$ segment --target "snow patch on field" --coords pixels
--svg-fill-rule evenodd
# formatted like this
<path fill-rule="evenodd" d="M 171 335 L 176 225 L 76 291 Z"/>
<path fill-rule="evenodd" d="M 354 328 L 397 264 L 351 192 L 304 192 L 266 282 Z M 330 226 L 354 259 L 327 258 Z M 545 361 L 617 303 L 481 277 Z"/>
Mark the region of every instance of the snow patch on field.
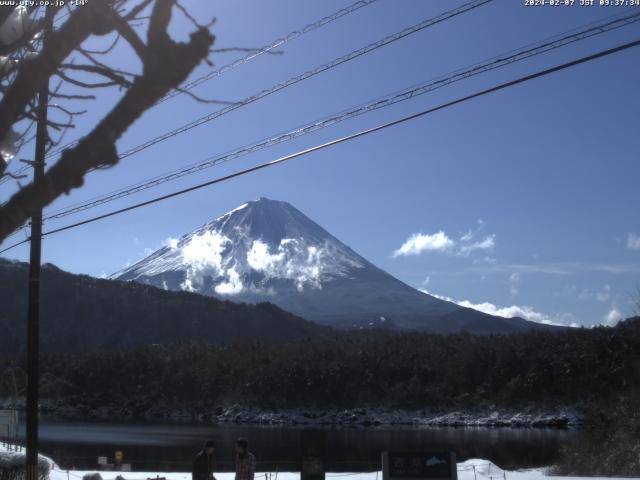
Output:
<path fill-rule="evenodd" d="M 26 456 L 24 448 L 15 449 L 4 443 L 0 443 L 0 478 L 3 478 L 3 473 L 14 471 L 23 468 L 26 462 Z M 55 468 L 58 468 L 52 459 L 39 454 L 38 459 L 38 469 L 41 476 L 45 476 Z"/>

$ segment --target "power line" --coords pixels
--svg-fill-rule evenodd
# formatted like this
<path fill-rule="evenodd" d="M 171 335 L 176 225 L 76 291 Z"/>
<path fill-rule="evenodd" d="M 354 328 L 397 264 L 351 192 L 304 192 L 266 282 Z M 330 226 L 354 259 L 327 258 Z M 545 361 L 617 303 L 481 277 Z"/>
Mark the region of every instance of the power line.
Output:
<path fill-rule="evenodd" d="M 457 99 L 413 114 L 318 145 L 224 176 L 203 183 L 142 202 L 88 219 L 43 233 L 42 236 L 47 236 L 91 223 L 175 197 L 241 176 L 286 162 L 299 157 L 385 129 L 413 120 L 458 104 L 520 84 L 603 57 L 635 47 L 640 46 L 640 39 L 564 63 L 539 71 Z M 1 250 L 0 254 L 27 242 L 28 239 Z"/>
<path fill-rule="evenodd" d="M 469 67 L 463 68 L 429 81 L 388 95 L 315 121 L 296 128 L 222 154 L 210 157 L 205 160 L 106 194 L 50 212 L 44 220 L 58 219 L 105 204 L 182 177 L 230 161 L 273 145 L 283 143 L 349 119 L 414 98 L 455 82 L 532 57 L 605 32 L 640 21 L 640 12 L 634 14 L 592 27 L 564 37 L 554 37 L 535 44 L 531 44 L 490 59 L 482 63 L 477 63 Z"/>
<path fill-rule="evenodd" d="M 128 157 L 167 139 L 188 131 L 222 116 L 305 80 L 376 50 L 415 33 L 489 3 L 494 0 L 475 0 L 428 19 L 382 39 L 350 52 L 329 62 L 284 81 L 247 98 L 235 104 L 230 105 L 199 118 L 182 126 L 153 138 L 126 151 L 119 155 L 120 159 Z"/>
<path fill-rule="evenodd" d="M 445 12 L 435 17 L 427 19 L 417 24 L 346 54 L 327 63 L 321 65 L 261 91 L 238 102 L 222 108 L 165 133 L 159 135 L 120 154 L 119 160 L 135 154 L 163 141 L 188 131 L 245 106 L 267 97 L 275 93 L 357 58 L 410 35 L 491 2 L 494 0 L 474 0 L 453 9 Z"/>
<path fill-rule="evenodd" d="M 175 129 L 153 138 L 120 154 L 119 159 L 125 158 L 152 146 L 160 142 L 173 137 L 197 127 L 284 89 L 373 51 L 415 33 L 493 1 L 494 0 L 475 0 L 433 17 L 381 39 L 303 73 L 255 94 L 237 103 L 229 105 Z M 47 157 L 53 156 L 78 143 L 77 140 L 47 153 Z M 21 169 L 14 174 L 22 173 L 25 169 Z M 0 184 L 7 179 L 0 179 Z"/>
<path fill-rule="evenodd" d="M 0 185 L 1 185 L 12 179 L 12 175 L 15 176 L 20 176 L 25 172 L 31 168 L 31 166 L 29 165 L 23 165 L 23 166 L 16 170 L 11 172 L 7 172 L 1 177 L 0 178 Z"/>
<path fill-rule="evenodd" d="M 306 34 L 331 23 L 362 8 L 371 5 L 378 0 L 358 0 L 350 5 L 305 26 L 291 32 L 285 36 L 275 39 L 269 44 L 252 51 L 243 57 L 223 66 L 187 83 L 178 90 L 173 90 L 160 100 L 156 102 L 156 105 L 163 102 L 212 79 L 248 62 L 253 59 Z M 48 153 L 47 157 L 56 155 L 78 143 L 80 140 L 74 140 Z"/>
<path fill-rule="evenodd" d="M 230 70 L 251 60 L 303 35 L 332 22 L 361 8 L 369 5 L 378 0 L 360 0 L 336 12 L 306 26 L 290 33 L 284 37 L 275 40 L 269 44 L 241 58 L 208 73 L 181 86 L 181 90 L 173 90 L 156 103 L 160 103 L 181 94 L 186 90 L 190 90 L 212 79 L 225 73 Z"/>

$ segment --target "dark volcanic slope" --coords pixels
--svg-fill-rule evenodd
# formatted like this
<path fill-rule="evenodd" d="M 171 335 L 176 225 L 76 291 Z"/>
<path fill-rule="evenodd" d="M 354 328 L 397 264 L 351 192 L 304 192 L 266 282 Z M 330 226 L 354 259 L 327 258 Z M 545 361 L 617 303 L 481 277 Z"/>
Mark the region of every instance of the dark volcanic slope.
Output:
<path fill-rule="evenodd" d="M 101 279 L 65 272 L 52 265 L 45 265 L 42 272 L 41 303 L 41 343 L 44 350 L 65 352 L 92 350 L 102 348 L 119 348 L 133 345 L 190 341 L 225 343 L 247 338 L 269 341 L 281 341 L 329 335 L 330 330 L 295 316 L 271 304 L 264 303 L 256 305 L 237 304 L 187 292 L 174 292 L 136 283 Z M 0 259 L 0 353 L 23 351 L 26 335 L 27 275 L 27 264 Z"/>

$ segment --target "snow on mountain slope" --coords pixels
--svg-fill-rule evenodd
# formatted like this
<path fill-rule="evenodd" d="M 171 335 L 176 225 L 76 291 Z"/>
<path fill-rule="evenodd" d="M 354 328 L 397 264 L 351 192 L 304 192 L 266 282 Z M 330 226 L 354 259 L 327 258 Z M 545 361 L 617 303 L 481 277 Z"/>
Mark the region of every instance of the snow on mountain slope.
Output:
<path fill-rule="evenodd" d="M 180 289 L 208 294 L 234 295 L 246 292 L 268 294 L 270 280 L 283 280 L 291 282 L 300 293 L 306 288 L 322 288 L 322 283 L 338 277 L 348 276 L 350 270 L 366 267 L 366 261 L 287 203 L 263 199 L 244 204 L 177 240 L 173 240 L 166 246 L 140 262 L 113 276 L 122 279 L 150 278 L 177 272 L 185 276 L 179 285 Z"/>
<path fill-rule="evenodd" d="M 250 302 L 269 301 L 296 314 L 320 323 L 343 327 L 379 326 L 449 332 L 465 329 L 479 333 L 506 332 L 532 328 L 538 325 L 518 318 L 495 317 L 439 299 L 408 286 L 366 260 L 288 203 L 261 198 L 242 205 L 178 239 L 171 239 L 167 245 L 139 262 L 115 274 L 111 278 L 141 282 L 172 290 L 185 290 L 232 300 Z"/>

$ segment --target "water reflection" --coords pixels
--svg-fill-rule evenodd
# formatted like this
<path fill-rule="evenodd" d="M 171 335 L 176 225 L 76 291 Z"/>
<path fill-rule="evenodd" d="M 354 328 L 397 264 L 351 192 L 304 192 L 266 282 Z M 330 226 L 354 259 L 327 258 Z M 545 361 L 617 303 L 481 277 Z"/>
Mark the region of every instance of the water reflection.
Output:
<path fill-rule="evenodd" d="M 95 469 L 98 455 L 106 455 L 112 458 L 116 450 L 123 450 L 126 463 L 131 463 L 134 470 L 171 471 L 189 471 L 193 457 L 206 439 L 216 440 L 216 471 L 229 471 L 233 470 L 233 444 L 240 435 L 249 439 L 258 463 L 258 470 L 275 471 L 299 471 L 301 454 L 300 443 L 303 428 L 230 425 L 176 424 L 127 424 L 45 421 L 41 425 L 40 439 L 42 452 L 52 456 L 62 468 Z M 560 444 L 567 441 L 575 432 L 565 430 L 539 429 L 436 428 L 385 428 L 372 429 L 348 428 L 326 429 L 327 471 L 372 471 L 380 468 L 380 452 L 386 450 L 455 450 L 460 462 L 470 458 L 485 458 L 504 468 L 524 468 L 548 465 L 554 461 Z"/>

